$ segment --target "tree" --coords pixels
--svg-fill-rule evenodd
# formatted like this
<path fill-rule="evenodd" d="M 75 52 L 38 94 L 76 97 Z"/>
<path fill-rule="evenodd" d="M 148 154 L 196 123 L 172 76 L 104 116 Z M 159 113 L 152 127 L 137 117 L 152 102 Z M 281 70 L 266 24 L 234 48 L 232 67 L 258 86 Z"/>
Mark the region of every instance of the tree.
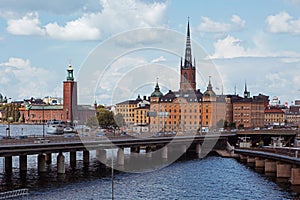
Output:
<path fill-rule="evenodd" d="M 224 126 L 224 121 L 225 120 L 221 119 L 217 122 L 217 125 L 216 123 L 217 128 L 223 128 Z"/>
<path fill-rule="evenodd" d="M 114 119 L 114 115 L 113 112 L 110 111 L 105 108 L 99 108 L 99 107 L 98 105 L 97 112 L 97 117 L 99 124 L 102 128 L 110 128 L 115 126 L 116 124 Z"/>
<path fill-rule="evenodd" d="M 98 120 L 96 116 L 91 116 L 93 117 L 88 118 L 86 124 L 87 126 L 92 128 L 96 128 L 100 125 L 99 124 Z"/>
<path fill-rule="evenodd" d="M 122 127 L 125 126 L 125 121 L 121 113 L 119 113 L 115 115 L 114 118 L 115 122 L 118 127 Z"/>

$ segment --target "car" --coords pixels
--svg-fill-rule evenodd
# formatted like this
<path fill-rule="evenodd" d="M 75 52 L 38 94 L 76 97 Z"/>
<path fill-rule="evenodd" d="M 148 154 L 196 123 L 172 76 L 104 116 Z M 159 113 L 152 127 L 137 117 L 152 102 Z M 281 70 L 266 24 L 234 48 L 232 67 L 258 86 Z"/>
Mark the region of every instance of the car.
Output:
<path fill-rule="evenodd" d="M 36 138 L 34 141 L 34 143 L 38 144 L 45 143 L 49 143 L 50 141 L 50 140 L 43 138 Z"/>

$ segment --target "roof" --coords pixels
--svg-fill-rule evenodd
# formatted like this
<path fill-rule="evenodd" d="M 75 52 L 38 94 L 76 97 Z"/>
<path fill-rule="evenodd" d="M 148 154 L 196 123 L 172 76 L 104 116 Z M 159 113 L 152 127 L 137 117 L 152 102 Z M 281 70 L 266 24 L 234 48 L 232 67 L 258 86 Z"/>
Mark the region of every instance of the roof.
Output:
<path fill-rule="evenodd" d="M 125 105 L 132 104 L 136 104 L 140 102 L 140 100 L 127 100 L 120 103 L 115 104 L 117 105 Z"/>
<path fill-rule="evenodd" d="M 160 98 L 160 102 L 173 102 L 174 100 L 175 99 L 180 97 L 181 98 L 185 98 L 187 102 L 200 102 L 202 101 L 202 97 L 203 95 L 200 91 L 200 90 L 184 92 L 182 91 L 174 91 L 169 90 L 169 92 Z"/>
<path fill-rule="evenodd" d="M 86 110 L 95 111 L 95 107 L 90 105 L 78 105 L 77 108 L 77 110 L 84 111 Z"/>
<path fill-rule="evenodd" d="M 266 109 L 265 112 L 265 114 L 270 114 L 274 113 L 278 114 L 282 114 L 285 112 L 283 110 L 279 109 Z"/>

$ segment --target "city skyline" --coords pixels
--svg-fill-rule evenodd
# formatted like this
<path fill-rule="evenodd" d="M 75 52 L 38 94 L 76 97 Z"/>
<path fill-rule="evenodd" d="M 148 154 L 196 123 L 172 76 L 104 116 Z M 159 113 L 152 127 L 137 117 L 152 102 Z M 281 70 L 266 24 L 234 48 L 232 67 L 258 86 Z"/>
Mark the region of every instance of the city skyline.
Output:
<path fill-rule="evenodd" d="M 0 43 L 3 50 L 0 56 L 0 91 L 3 95 L 17 100 L 31 97 L 62 96 L 61 80 L 65 79 L 64 69 L 70 62 L 75 68 L 75 79 L 80 76 L 85 60 L 95 48 L 114 36 L 133 29 L 154 27 L 164 28 L 176 31 L 184 37 L 186 29 L 187 18 L 189 15 L 193 42 L 200 45 L 216 67 L 222 81 L 224 94 L 233 94 L 235 85 L 238 94 L 242 95 L 245 80 L 252 95 L 261 93 L 271 96 L 278 96 L 282 103 L 296 101 L 300 93 L 299 89 L 300 78 L 297 74 L 300 66 L 299 34 L 300 30 L 299 19 L 300 1 L 292 0 L 261 2 L 242 2 L 230 1 L 225 3 L 217 2 L 220 6 L 215 6 L 216 2 L 205 2 L 153 1 L 149 2 L 136 0 L 129 0 L 123 3 L 116 3 L 105 1 L 77 1 L 76 3 L 67 1 L 61 2 L 56 1 L 40 4 L 30 0 L 21 3 L 14 1 L 2 1 L 0 19 Z M 172 58 L 165 54 L 137 52 L 117 61 L 129 69 L 137 63 L 144 65 L 151 63 L 157 63 L 169 66 L 178 73 L 180 64 L 178 58 Z M 96 95 L 88 100 L 79 97 L 80 102 L 92 104 L 95 98 L 101 104 L 111 104 L 111 98 L 113 83 L 119 80 L 117 75 L 111 82 L 97 90 Z M 152 43 L 157 42 L 157 38 L 151 38 L 147 37 L 130 40 L 126 39 L 117 42 L 129 45 L 138 39 Z M 197 87 L 204 91 L 210 74 L 206 74 L 203 80 L 196 76 L 198 83 Z M 165 93 L 170 89 L 176 91 L 179 87 L 177 79 L 161 89 Z M 157 79 L 152 77 L 152 81 L 142 95 L 150 95 Z M 116 66 L 113 74 L 122 75 L 122 69 Z M 180 57 L 184 51 L 183 41 L 179 42 L 181 50 Z M 140 91 L 136 90 L 130 95 L 136 97 Z M 216 91 L 219 95 L 222 89 L 216 87 Z M 115 101 L 119 102 L 129 97 L 121 98 Z M 213 86 L 217 85 L 212 77 Z M 197 65 L 200 71 L 202 65 Z"/>

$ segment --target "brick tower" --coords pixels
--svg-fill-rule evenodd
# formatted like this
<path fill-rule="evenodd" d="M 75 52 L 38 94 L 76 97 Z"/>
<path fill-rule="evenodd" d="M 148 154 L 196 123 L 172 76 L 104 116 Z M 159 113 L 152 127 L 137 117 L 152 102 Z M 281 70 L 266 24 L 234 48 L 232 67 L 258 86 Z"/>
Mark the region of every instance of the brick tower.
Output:
<path fill-rule="evenodd" d="M 74 118 L 75 119 L 77 112 L 77 83 L 74 79 L 73 73 L 73 69 L 71 65 L 70 64 L 67 70 L 67 80 L 63 82 L 63 120 L 73 122 Z"/>
<path fill-rule="evenodd" d="M 182 57 L 180 67 L 181 68 L 180 73 L 181 71 L 180 80 L 180 91 L 185 92 L 191 91 L 195 91 L 196 89 L 195 65 L 195 61 L 194 59 L 194 64 L 193 66 L 192 59 L 191 46 L 190 35 L 190 31 L 189 22 L 188 20 L 187 31 L 186 46 L 185 51 L 185 55 L 184 62 L 182 62 Z"/>

